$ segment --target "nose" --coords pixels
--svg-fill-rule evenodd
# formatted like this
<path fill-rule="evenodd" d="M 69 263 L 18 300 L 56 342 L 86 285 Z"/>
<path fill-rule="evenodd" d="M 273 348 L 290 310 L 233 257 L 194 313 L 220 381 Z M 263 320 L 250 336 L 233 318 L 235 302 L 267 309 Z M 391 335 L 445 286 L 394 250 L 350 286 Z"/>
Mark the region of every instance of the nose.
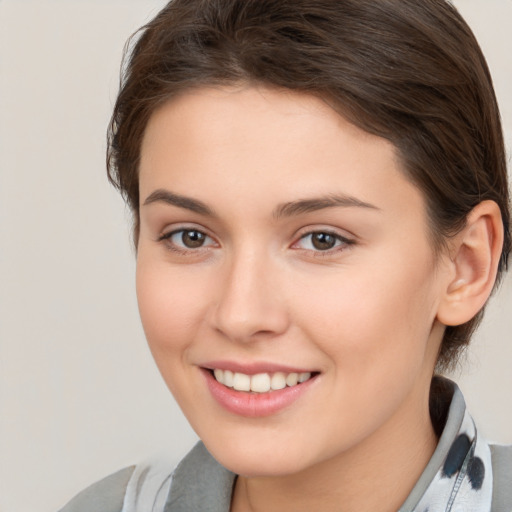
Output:
<path fill-rule="evenodd" d="M 213 309 L 213 323 L 215 329 L 231 340 L 239 342 L 248 342 L 265 339 L 272 339 L 285 332 L 289 324 L 289 314 L 279 284 L 279 268 L 269 255 L 263 255 L 256 251 L 237 255 L 225 264 L 225 270 L 219 276 L 219 289 L 218 300 Z"/>

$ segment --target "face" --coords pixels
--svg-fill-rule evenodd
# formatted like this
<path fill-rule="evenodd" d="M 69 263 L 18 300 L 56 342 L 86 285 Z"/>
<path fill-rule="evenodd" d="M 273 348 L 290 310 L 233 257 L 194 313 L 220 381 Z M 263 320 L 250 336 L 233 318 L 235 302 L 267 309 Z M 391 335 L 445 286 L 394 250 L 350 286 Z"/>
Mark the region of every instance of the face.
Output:
<path fill-rule="evenodd" d="M 142 321 L 150 348 L 163 377 L 191 424 L 213 455 L 228 468 L 243 475 L 287 475 L 388 440 L 393 435 L 412 435 L 427 407 L 428 389 L 442 333 L 435 316 L 446 281 L 443 266 L 434 255 L 428 231 L 424 200 L 419 190 L 403 177 L 393 145 L 352 125 L 317 98 L 296 93 L 249 87 L 196 90 L 166 104 L 151 117 L 142 146 L 140 170 L 140 232 L 137 261 L 137 292 Z"/>

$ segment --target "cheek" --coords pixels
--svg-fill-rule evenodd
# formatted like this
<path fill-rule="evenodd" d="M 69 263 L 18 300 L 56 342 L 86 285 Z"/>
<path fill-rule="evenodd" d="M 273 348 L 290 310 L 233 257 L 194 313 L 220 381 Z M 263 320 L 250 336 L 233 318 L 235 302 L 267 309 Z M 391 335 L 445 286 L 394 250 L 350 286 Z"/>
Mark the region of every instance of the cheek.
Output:
<path fill-rule="evenodd" d="M 136 283 L 138 304 L 141 319 L 148 343 L 158 365 L 162 365 L 161 356 L 178 355 L 186 349 L 196 330 L 200 328 L 201 320 L 204 316 L 204 307 L 207 289 L 192 276 L 167 265 L 146 261 L 143 255 L 139 255 L 137 263 L 137 279 Z"/>
<path fill-rule="evenodd" d="M 308 319 L 306 329 L 310 338 L 315 339 L 317 343 L 344 371 L 355 372 L 360 376 L 377 372 L 389 373 L 389 368 L 409 367 L 422 364 L 432 324 L 435 317 L 435 289 L 432 269 L 427 260 L 411 266 L 406 260 L 401 261 L 395 256 L 393 265 L 365 266 L 364 271 L 353 269 L 343 270 L 329 281 L 321 282 L 317 293 L 311 293 L 302 300 L 300 317 Z M 314 290 L 315 284 L 310 282 L 307 289 Z"/>

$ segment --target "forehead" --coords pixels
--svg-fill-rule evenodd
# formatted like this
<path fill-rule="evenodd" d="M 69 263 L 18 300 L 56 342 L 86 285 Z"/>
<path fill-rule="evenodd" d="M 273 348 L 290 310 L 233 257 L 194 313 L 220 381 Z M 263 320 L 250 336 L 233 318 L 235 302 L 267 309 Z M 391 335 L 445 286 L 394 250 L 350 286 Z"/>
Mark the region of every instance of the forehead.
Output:
<path fill-rule="evenodd" d="M 150 141 L 158 140 L 159 135 L 172 135 L 176 141 L 180 139 L 196 143 L 207 142 L 228 143 L 233 147 L 238 141 L 240 149 L 248 144 L 247 136 L 254 135 L 250 138 L 254 145 L 265 144 L 270 139 L 283 145 L 290 136 L 308 138 L 317 145 L 323 138 L 326 145 L 334 138 L 352 139 L 352 143 L 365 143 L 369 146 L 385 148 L 390 154 L 395 152 L 394 146 L 386 140 L 364 131 L 348 121 L 320 98 L 303 92 L 259 86 L 241 85 L 215 88 L 198 88 L 182 94 L 168 101 L 154 112 L 146 128 L 142 146 L 142 154 Z M 168 133 L 164 134 L 163 125 Z"/>
<path fill-rule="evenodd" d="M 420 191 L 405 178 L 395 148 L 389 141 L 368 133 L 353 125 L 319 98 L 299 92 L 246 86 L 214 89 L 210 88 L 194 90 L 168 102 L 155 112 L 148 123 L 142 145 L 140 171 L 141 202 L 157 188 L 166 188 L 207 201 L 229 201 L 245 210 L 259 199 L 269 204 L 320 194 L 342 193 L 353 196 L 364 202 L 395 208 L 400 202 L 403 209 L 414 207 L 423 210 L 423 200 Z"/>

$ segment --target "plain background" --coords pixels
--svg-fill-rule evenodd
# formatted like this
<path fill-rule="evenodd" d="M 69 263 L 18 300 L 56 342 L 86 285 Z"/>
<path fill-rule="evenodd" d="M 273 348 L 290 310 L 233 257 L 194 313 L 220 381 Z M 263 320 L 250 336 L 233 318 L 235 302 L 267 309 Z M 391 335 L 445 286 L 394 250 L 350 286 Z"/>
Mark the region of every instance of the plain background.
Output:
<path fill-rule="evenodd" d="M 164 0 L 0 0 L 0 512 L 52 512 L 64 504 L 72 495 L 98 478 L 157 452 L 167 451 L 177 461 L 196 440 L 164 385 L 150 357 L 138 319 L 134 288 L 134 256 L 130 244 L 129 216 L 118 195 L 108 186 L 104 169 L 105 132 L 117 88 L 119 64 L 125 39 L 164 4 Z M 511 275 L 493 301 L 458 380 L 486 438 L 512 443 L 512 336 L 512 279 Z M 512 32 L 512 0 L 459 0 L 455 2 L 479 38 L 493 74 L 502 112 L 509 155 L 512 143 Z"/>

